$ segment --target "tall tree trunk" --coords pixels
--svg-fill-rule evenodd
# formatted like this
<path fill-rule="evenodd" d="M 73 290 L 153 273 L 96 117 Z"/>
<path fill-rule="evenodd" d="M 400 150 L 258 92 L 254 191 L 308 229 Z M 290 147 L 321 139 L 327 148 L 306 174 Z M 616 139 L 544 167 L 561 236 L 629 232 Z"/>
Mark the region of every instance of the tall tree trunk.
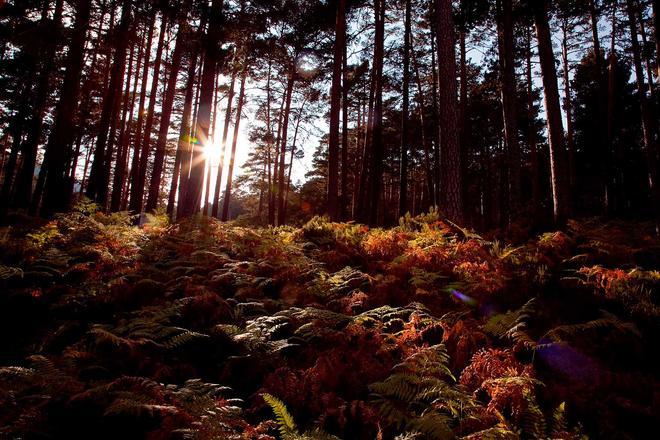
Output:
<path fill-rule="evenodd" d="M 456 65 L 454 35 L 454 27 L 452 17 L 452 0 L 435 0 L 436 14 L 437 53 L 439 62 L 439 77 L 442 82 L 439 88 L 439 118 L 441 134 L 441 175 L 442 205 L 446 215 L 451 221 L 459 223 L 463 221 L 462 181 L 462 174 L 460 145 L 458 127 Z"/>
<path fill-rule="evenodd" d="M 148 33 L 145 54 L 145 61 L 142 74 L 141 83 L 141 87 L 137 114 L 138 114 L 135 131 L 133 138 L 133 152 L 129 176 L 126 187 L 122 199 L 122 209 L 126 209 L 128 202 L 128 185 L 131 185 L 138 180 L 140 157 L 140 149 L 142 138 L 142 132 L 144 124 L 146 93 L 148 85 L 148 79 L 153 37 L 155 30 L 155 24 L 156 12 L 151 15 L 148 27 Z"/>
<path fill-rule="evenodd" d="M 658 187 L 658 149 L 657 142 L 654 138 L 652 112 L 645 88 L 644 74 L 637 32 L 637 26 L 635 12 L 635 5 L 633 0 L 626 0 L 630 31 L 633 60 L 635 71 L 638 98 L 642 120 L 642 129 L 644 146 L 646 151 L 648 172 L 648 183 L 651 196 L 651 205 L 656 221 L 656 231 L 660 234 L 660 187 Z"/>
<path fill-rule="evenodd" d="M 184 199 L 181 213 L 183 217 L 188 217 L 198 211 L 202 191 L 203 179 L 206 161 L 203 155 L 203 150 L 209 138 L 210 121 L 213 96 L 213 88 L 219 57 L 218 49 L 223 22 L 223 0 L 213 0 L 208 21 L 209 25 L 204 43 L 204 62 L 200 85 L 200 96 L 195 128 L 195 135 L 196 141 L 193 146 L 193 150 L 190 174 Z"/>
<path fill-rule="evenodd" d="M 61 191 L 65 185 L 66 171 L 63 167 L 71 148 L 75 131 L 76 116 L 80 89 L 80 79 L 84 63 L 85 41 L 89 26 L 90 6 L 88 1 L 78 0 L 76 4 L 76 17 L 66 62 L 66 68 L 59 101 L 56 108 L 55 120 L 47 146 L 49 152 L 50 161 L 48 179 L 45 190 L 42 213 L 47 216 L 56 211 L 67 209 L 69 203 L 70 191 Z"/>
<path fill-rule="evenodd" d="M 347 215 L 348 193 L 348 135 L 349 102 L 348 101 L 349 89 L 348 74 L 347 51 L 347 44 L 344 44 L 342 58 L 342 132 L 341 155 L 341 186 L 340 191 L 339 214 L 340 220 L 345 221 Z M 295 148 L 300 117 L 296 124 L 292 153 Z M 287 180 L 287 201 L 289 192 L 290 176 Z M 291 164 L 289 170 L 289 176 L 291 173 Z M 285 199 L 285 208 L 287 204 Z"/>
<path fill-rule="evenodd" d="M 656 52 L 656 80 L 660 85 L 660 0 L 652 0 L 652 11 L 653 15 L 654 29 Z"/>
<path fill-rule="evenodd" d="M 433 174 L 431 166 L 431 151 L 428 137 L 426 133 L 426 123 L 425 112 L 426 106 L 424 98 L 424 93 L 420 76 L 418 63 L 413 50 L 412 53 L 412 59 L 417 89 L 417 98 L 419 109 L 422 144 L 424 149 L 424 163 L 428 202 L 432 206 L 436 205 L 434 197 L 435 191 L 433 179 Z M 464 94 L 467 96 L 467 89 Z"/>
<path fill-rule="evenodd" d="M 128 165 L 130 138 L 131 138 L 132 118 L 137 94 L 137 90 L 145 47 L 146 33 L 144 33 L 138 52 L 137 63 L 135 70 L 135 75 L 131 94 L 128 83 L 127 86 L 122 119 L 122 124 L 123 128 L 118 141 L 120 154 L 116 162 L 110 208 L 112 212 L 118 211 L 122 208 L 121 203 L 125 187 L 126 171 Z M 130 104 L 126 104 L 130 97 Z M 131 67 L 129 67 L 129 72 L 131 71 Z"/>
<path fill-rule="evenodd" d="M 433 130 L 434 152 L 434 183 L 435 189 L 434 198 L 436 208 L 441 204 L 441 193 L 440 147 L 441 131 L 439 118 L 438 99 L 438 72 L 436 60 L 436 38 L 435 27 L 431 25 L 431 54 L 432 86 L 432 117 L 433 125 L 437 128 Z"/>
<path fill-rule="evenodd" d="M 411 40 L 411 0 L 406 0 L 405 5 L 404 45 L 403 67 L 402 108 L 401 137 L 400 166 L 400 179 L 399 190 L 398 213 L 399 217 L 404 217 L 407 211 L 408 167 L 408 156 L 409 142 L 408 138 L 409 132 L 409 100 L 410 78 L 410 62 Z"/>
<path fill-rule="evenodd" d="M 512 14 L 512 0 L 498 0 L 498 17 L 497 22 L 499 46 L 499 55 L 501 74 L 501 97 L 503 113 L 504 131 L 506 141 L 508 184 L 508 223 L 511 224 L 518 216 L 520 210 L 521 172 L 520 148 L 518 138 L 517 107 L 516 103 L 517 97 L 517 91 L 515 73 L 515 61 L 514 28 Z"/>
<path fill-rule="evenodd" d="M 547 119 L 550 153 L 551 182 L 553 195 L 554 216 L 555 222 L 559 225 L 563 225 L 570 214 L 570 202 L 566 179 L 566 161 L 565 140 L 559 98 L 555 60 L 552 44 L 547 11 L 548 5 L 547 0 L 543 0 L 534 6 L 534 18 L 538 43 L 538 47 L 544 91 L 544 97 Z"/>
<path fill-rule="evenodd" d="M 190 159 L 190 122 L 195 81 L 195 74 L 197 63 L 197 53 L 196 50 L 190 55 L 185 91 L 184 104 L 182 114 L 182 118 L 178 140 L 174 166 L 168 199 L 167 212 L 170 217 L 173 215 L 175 201 L 179 188 L 179 180 L 182 180 L 182 170 L 188 170 L 186 165 Z M 180 193 L 179 195 L 179 203 L 182 199 Z"/>
<path fill-rule="evenodd" d="M 241 117 L 244 103 L 245 91 L 245 86 L 248 69 L 247 60 L 243 60 L 244 64 L 241 80 L 237 106 L 232 142 L 232 146 L 229 164 L 223 204 L 222 216 L 221 219 L 223 222 L 228 220 L 231 195 L 233 174 L 235 159 L 235 155 L 239 133 Z"/>
<path fill-rule="evenodd" d="M 133 174 L 136 179 L 131 183 L 131 190 L 129 208 L 131 212 L 138 213 L 142 212 L 147 166 L 150 153 L 152 128 L 153 128 L 155 107 L 158 89 L 164 44 L 164 38 L 167 31 L 167 18 L 164 13 L 161 18 L 161 25 L 159 38 L 152 76 L 152 81 L 148 107 L 140 150 L 139 159 L 138 172 Z"/>
<path fill-rule="evenodd" d="M 110 128 L 117 105 L 116 104 L 120 97 L 124 73 L 126 50 L 128 43 L 132 4 L 131 0 L 125 0 L 122 9 L 122 17 L 117 30 L 118 38 L 109 84 L 104 97 L 101 118 L 99 124 L 99 133 L 97 138 L 87 192 L 87 197 L 98 202 L 104 207 L 107 195 L 107 187 L 104 188 L 105 177 L 109 170 L 110 164 L 106 162 L 107 150 L 112 148 L 108 144 Z"/>
<path fill-rule="evenodd" d="M 362 222 L 367 222 L 368 218 L 367 188 L 369 169 L 369 165 L 371 158 L 371 142 L 373 127 L 373 116 L 376 81 L 375 63 L 372 63 L 371 79 L 369 89 L 369 95 L 367 107 L 367 118 L 363 143 L 359 184 L 356 190 L 357 194 L 357 201 L 355 217 Z M 375 54 L 376 45 L 374 45 L 374 60 Z"/>
<path fill-rule="evenodd" d="M 460 62 L 460 96 L 459 100 L 460 110 L 460 128 L 459 132 L 461 152 L 461 159 L 462 175 L 467 177 L 468 171 L 468 151 L 470 147 L 469 143 L 468 128 L 468 122 L 469 120 L 468 111 L 467 56 L 466 43 L 466 31 L 463 27 L 459 32 Z M 465 200 L 467 193 L 467 188 L 463 184 L 462 193 L 463 200 Z"/>
<path fill-rule="evenodd" d="M 607 112 L 606 116 L 607 126 L 607 156 L 608 162 L 607 167 L 609 174 L 614 176 L 611 182 L 612 189 L 609 194 L 612 200 L 607 202 L 611 207 L 612 213 L 620 213 L 624 208 L 625 202 L 624 189 L 623 185 L 624 179 L 622 167 L 616 165 L 624 161 L 623 152 L 620 143 L 614 143 L 614 115 L 617 60 L 616 46 L 617 24 L 617 13 L 619 0 L 614 0 L 612 7 L 611 22 L 611 34 L 609 60 L 608 75 L 607 98 Z"/>
<path fill-rule="evenodd" d="M 575 189 L 576 181 L 575 147 L 574 140 L 573 118 L 572 103 L 570 84 L 570 68 L 568 56 L 568 19 L 564 19 L 561 24 L 562 38 L 562 56 L 564 91 L 564 108 L 566 115 L 567 126 L 566 129 L 566 140 L 568 155 L 568 183 L 572 195 Z"/>
<path fill-rule="evenodd" d="M 531 57 L 532 59 L 531 42 L 531 30 L 527 27 L 526 34 L 526 63 L 527 95 L 527 113 L 529 128 L 528 126 L 527 140 L 530 153 L 530 158 L 531 198 L 531 203 L 533 214 L 534 223 L 539 219 L 541 199 L 539 168 L 539 164 L 537 138 L 537 133 L 535 123 L 534 98 L 533 91 L 532 66 Z"/>
<path fill-rule="evenodd" d="M 378 225 L 378 216 L 381 197 L 382 164 L 383 156 L 383 74 L 384 38 L 385 0 L 374 0 L 374 11 L 376 23 L 375 29 L 374 68 L 375 90 L 374 99 L 372 139 L 371 148 L 371 161 L 369 195 L 368 223 L 373 226 Z"/>
<path fill-rule="evenodd" d="M 346 27 L 345 12 L 346 0 L 339 0 L 336 18 L 334 52 L 331 93 L 330 112 L 330 129 L 328 141 L 328 172 L 327 195 L 327 211 L 331 219 L 335 221 L 339 219 L 339 200 L 338 196 L 339 170 L 339 122 L 341 106 L 341 94 L 342 62 L 344 47 L 346 44 Z M 283 182 L 279 182 L 283 190 Z"/>
<path fill-rule="evenodd" d="M 224 163 L 226 152 L 228 133 L 231 120 L 232 108 L 235 92 L 235 87 L 236 77 L 238 73 L 238 63 L 236 63 L 232 70 L 227 99 L 227 104 L 221 144 L 221 149 L 219 165 L 215 183 L 215 196 L 213 201 L 212 216 L 217 218 L 219 211 L 220 193 L 224 170 Z"/>
<path fill-rule="evenodd" d="M 280 143 L 281 143 L 279 155 L 278 176 L 278 225 L 284 225 L 286 220 L 284 206 L 284 195 L 286 182 L 284 178 L 285 174 L 285 167 L 286 151 L 288 136 L 288 128 L 292 97 L 296 76 L 296 61 L 295 57 L 291 64 L 288 78 L 285 101 L 286 101 L 282 123 L 282 129 Z"/>
<path fill-rule="evenodd" d="M 164 99 L 162 105 L 159 130 L 156 145 L 156 151 L 145 211 L 154 211 L 157 207 L 163 167 L 165 159 L 165 152 L 167 141 L 167 136 L 170 125 L 170 120 L 176 92 L 178 75 L 181 63 L 183 52 L 186 45 L 185 40 L 188 36 L 186 17 L 184 15 L 180 21 L 177 37 L 171 63 L 170 72 Z M 188 9 L 184 7 L 184 11 Z"/>
<path fill-rule="evenodd" d="M 63 4 L 63 0 L 56 0 L 52 21 L 48 20 L 46 14 L 42 18 L 42 25 L 47 26 L 43 31 L 49 32 L 48 41 L 42 56 L 43 64 L 37 83 L 32 115 L 28 122 L 27 137 L 21 148 L 22 164 L 16 183 L 15 200 L 14 205 L 20 208 L 28 208 L 30 204 L 39 143 L 43 133 L 43 122 L 49 99 L 52 74 L 55 67 L 55 54 L 60 42 L 60 32 Z"/>

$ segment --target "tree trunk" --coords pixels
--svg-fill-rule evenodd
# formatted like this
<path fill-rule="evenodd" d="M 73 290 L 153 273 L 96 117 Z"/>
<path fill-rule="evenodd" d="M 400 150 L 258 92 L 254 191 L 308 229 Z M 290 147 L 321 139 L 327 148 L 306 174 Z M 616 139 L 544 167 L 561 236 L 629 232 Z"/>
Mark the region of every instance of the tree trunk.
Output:
<path fill-rule="evenodd" d="M 504 135 L 506 140 L 508 185 L 508 223 L 511 224 L 518 216 L 520 209 L 520 189 L 521 185 L 520 176 L 521 170 L 520 149 L 518 137 L 517 108 L 516 102 L 517 98 L 517 91 L 515 73 L 515 61 L 514 30 L 512 14 L 512 0 L 498 0 L 498 17 L 497 22 L 499 46 L 499 57 L 501 73 L 501 97 L 503 113 Z"/>
<path fill-rule="evenodd" d="M 215 196 L 213 201 L 212 216 L 217 218 L 219 211 L 220 194 L 221 186 L 224 170 L 224 165 L 229 127 L 231 119 L 232 108 L 235 92 L 235 87 L 236 77 L 238 73 L 238 62 L 232 69 L 230 84 L 227 99 L 227 105 L 225 114 L 225 118 L 222 137 L 220 158 L 218 171 L 215 183 Z"/>
<path fill-rule="evenodd" d="M 87 197 L 100 203 L 103 207 L 106 201 L 107 193 L 107 187 L 103 188 L 106 180 L 106 175 L 109 171 L 110 164 L 106 162 L 107 153 L 106 149 L 111 149 L 108 140 L 113 117 L 117 107 L 116 103 L 120 98 L 124 73 L 126 53 L 129 37 L 129 29 L 131 18 L 131 0 L 125 0 L 122 11 L 122 18 L 116 33 L 119 35 L 108 86 L 103 103 L 103 107 L 99 127 L 99 133 L 97 139 L 87 191 Z"/>
<path fill-rule="evenodd" d="M 167 18 L 164 13 L 161 18 L 161 26 L 155 61 L 154 63 L 149 101 L 139 156 L 139 161 L 138 172 L 134 174 L 135 180 L 132 181 L 129 208 L 130 212 L 137 213 L 142 212 L 147 166 L 150 153 L 152 129 L 153 125 L 156 100 L 162 60 L 162 56 L 164 45 L 164 38 L 167 31 Z"/>
<path fill-rule="evenodd" d="M 339 210 L 339 219 L 345 222 L 347 214 L 348 194 L 348 132 L 349 104 L 348 99 L 349 91 L 348 76 L 347 53 L 347 44 L 344 44 L 342 58 L 342 132 L 341 155 L 341 188 Z M 294 137 L 293 147 L 295 150 L 296 141 L 300 119 L 298 119 Z M 289 193 L 290 175 L 287 181 L 287 198 Z M 289 176 L 291 173 L 291 165 L 289 171 Z"/>
<path fill-rule="evenodd" d="M 532 66 L 531 63 L 532 54 L 531 47 L 531 31 L 527 27 L 526 44 L 526 67 L 527 89 L 527 114 L 529 126 L 527 136 L 528 147 L 530 152 L 531 203 L 534 222 L 539 219 L 541 199 L 540 181 L 539 172 L 539 161 L 537 149 L 537 133 L 535 123 L 534 98 L 533 91 Z"/>
<path fill-rule="evenodd" d="M 652 0 L 652 6 L 653 16 L 655 41 L 656 51 L 656 80 L 660 85 L 660 0 Z"/>
<path fill-rule="evenodd" d="M 436 207 L 440 206 L 441 200 L 440 154 L 440 147 L 441 131 L 439 118 L 438 99 L 438 72 L 436 60 L 436 42 L 435 27 L 431 26 L 431 52 L 432 88 L 432 115 L 433 125 L 437 128 L 433 130 L 434 138 L 434 181 L 435 191 L 434 198 Z"/>
<path fill-rule="evenodd" d="M 179 180 L 182 180 L 182 170 L 188 170 L 186 165 L 190 159 L 190 122 L 195 81 L 195 74 L 197 63 L 197 54 L 194 50 L 190 56 L 187 80 L 186 84 L 181 126 L 178 140 L 174 166 L 168 199 L 167 212 L 170 218 L 174 211 L 175 198 L 179 189 Z M 183 199 L 179 195 L 179 202 Z"/>
<path fill-rule="evenodd" d="M 375 26 L 374 71 L 375 87 L 373 117 L 370 178 L 369 197 L 368 223 L 373 226 L 378 224 L 379 203 L 381 199 L 381 191 L 383 148 L 383 74 L 384 38 L 385 0 L 374 0 L 374 12 L 376 21 Z"/>
<path fill-rule="evenodd" d="M 239 133 L 241 119 L 245 94 L 245 84 L 248 71 L 248 67 L 247 60 L 243 60 L 244 64 L 242 73 L 235 121 L 232 142 L 232 146 L 229 164 L 223 204 L 222 217 L 221 219 L 223 222 L 228 220 L 232 186 L 233 172 L 235 160 L 235 155 Z"/>
<path fill-rule="evenodd" d="M 60 32 L 63 4 L 63 0 L 56 0 L 52 21 L 48 23 L 47 15 L 42 16 L 42 25 L 50 27 L 44 31 L 52 33 L 52 35 L 48 35 L 49 40 L 42 55 L 43 65 L 37 83 L 32 115 L 28 122 L 27 137 L 21 148 L 22 164 L 17 180 L 14 198 L 16 207 L 23 208 L 28 208 L 30 204 L 39 143 L 43 133 L 43 122 L 49 99 L 52 74 L 55 67 L 55 54 L 60 42 Z"/>
<path fill-rule="evenodd" d="M 569 192 L 566 186 L 566 158 L 564 133 L 559 98 L 556 69 L 547 12 L 547 0 L 535 4 L 534 17 L 538 43 L 538 47 L 544 91 L 545 104 L 549 137 L 551 181 L 553 195 L 554 217 L 556 223 L 560 226 L 564 224 L 570 214 Z"/>
<path fill-rule="evenodd" d="M 425 174 L 427 190 L 427 194 L 429 205 L 433 206 L 436 204 L 434 196 L 435 190 L 433 179 L 433 174 L 431 166 L 431 154 L 428 137 L 426 134 L 426 125 L 425 112 L 426 106 L 424 98 L 424 93 L 419 72 L 419 67 L 413 50 L 412 52 L 412 59 L 417 89 L 417 98 L 419 109 L 422 144 L 424 149 L 424 160 Z"/>
<path fill-rule="evenodd" d="M 133 137 L 133 152 L 128 182 L 122 198 L 122 209 L 126 209 L 128 201 L 128 185 L 131 185 L 138 180 L 140 157 L 140 148 L 142 137 L 143 124 L 145 112 L 145 104 L 149 70 L 150 60 L 156 15 L 155 12 L 151 15 L 148 27 L 148 33 L 145 54 L 145 61 L 142 74 L 141 83 L 141 88 L 138 107 L 138 116 L 136 124 L 135 133 Z M 131 187 L 131 192 L 134 190 Z"/>
<path fill-rule="evenodd" d="M 286 92 L 284 114 L 282 122 L 282 129 L 280 142 L 281 144 L 279 156 L 278 175 L 278 225 L 284 225 L 286 220 L 284 206 L 284 195 L 286 183 L 284 179 L 285 171 L 285 163 L 286 149 L 288 137 L 288 128 L 292 97 L 296 74 L 296 60 L 294 59 L 291 64 Z"/>
<path fill-rule="evenodd" d="M 407 211 L 408 167 L 408 156 L 409 142 L 408 138 L 409 126 L 409 99 L 410 77 L 410 62 L 411 40 L 411 0 L 406 0 L 405 5 L 404 45 L 403 67 L 402 106 L 401 139 L 400 164 L 400 179 L 399 190 L 398 213 L 399 217 L 404 217 Z"/>
<path fill-rule="evenodd" d="M 439 88 L 439 118 L 441 134 L 441 174 L 442 206 L 447 217 L 453 222 L 462 223 L 463 219 L 461 156 L 458 127 L 456 65 L 454 37 L 454 28 L 452 18 L 452 0 L 435 0 L 436 16 L 437 53 L 439 62 L 439 77 L 442 82 Z"/>
<path fill-rule="evenodd" d="M 223 20 L 223 0 L 213 0 L 208 21 L 209 25 L 204 43 L 204 62 L 200 85 L 200 96 L 196 121 L 195 132 L 196 141 L 193 146 L 193 150 L 190 174 L 185 193 L 184 202 L 181 213 L 183 217 L 188 217 L 194 214 L 198 210 L 202 191 L 203 179 L 206 161 L 203 155 L 203 150 L 209 138 L 210 121 L 213 96 L 213 88 L 219 56 L 218 47 Z"/>
<path fill-rule="evenodd" d="M 562 56 L 564 91 L 565 91 L 564 102 L 564 108 L 566 115 L 567 126 L 566 139 L 568 155 L 568 183 L 572 195 L 574 192 L 576 182 L 574 134 L 573 123 L 572 101 L 570 87 L 570 69 L 568 57 L 568 24 L 567 19 L 564 19 L 561 26 L 562 34 Z"/>
<path fill-rule="evenodd" d="M 118 211 L 122 208 L 121 205 L 123 194 L 125 187 L 126 169 L 128 165 L 129 148 L 131 133 L 132 119 L 141 67 L 144 54 L 146 34 L 144 34 L 139 48 L 132 93 L 129 92 L 129 85 L 127 84 L 122 120 L 122 124 L 123 128 L 118 141 L 120 152 L 116 162 L 110 208 L 112 212 Z M 130 96 L 130 104 L 126 104 Z M 129 72 L 132 70 L 129 65 Z"/>
<path fill-rule="evenodd" d="M 327 201 L 327 211 L 330 218 L 334 221 L 339 220 L 339 204 L 338 193 L 339 171 L 339 122 L 341 106 L 340 102 L 341 96 L 342 62 L 344 47 L 346 44 L 346 29 L 345 12 L 346 0 L 339 0 L 336 18 L 334 52 L 331 93 L 330 112 L 330 129 L 328 141 L 328 168 Z M 283 182 L 280 182 L 280 187 L 283 188 Z"/>
<path fill-rule="evenodd" d="M 646 94 L 644 80 L 644 74 L 637 32 L 637 26 L 635 12 L 635 5 L 633 0 L 626 0 L 630 31 L 631 41 L 631 46 L 635 71 L 638 98 L 642 120 L 642 129 L 644 146 L 646 151 L 648 172 L 648 181 L 651 198 L 651 203 L 653 214 L 656 220 L 656 230 L 660 233 L 660 194 L 660 189 L 658 186 L 658 150 L 656 141 L 653 134 L 652 112 L 648 98 Z"/>
<path fill-rule="evenodd" d="M 57 105 L 55 119 L 47 147 L 50 151 L 51 164 L 45 191 L 42 213 L 48 215 L 56 211 L 64 210 L 68 207 L 70 195 L 69 191 L 62 191 L 66 178 L 66 170 L 62 168 L 67 159 L 73 141 L 80 88 L 80 78 L 84 63 L 85 41 L 89 26 L 90 6 L 88 1 L 78 0 L 76 4 L 76 17 L 66 62 L 66 69 L 60 93 L 60 100 Z"/>
<path fill-rule="evenodd" d="M 146 211 L 151 211 L 157 208 L 164 160 L 171 115 L 177 86 L 177 81 L 183 53 L 186 44 L 185 40 L 188 36 L 186 17 L 182 17 L 180 22 L 176 41 L 171 63 L 170 72 L 164 99 L 163 99 L 158 136 L 156 144 L 156 151 L 146 207 Z M 184 7 L 184 11 L 188 8 Z"/>

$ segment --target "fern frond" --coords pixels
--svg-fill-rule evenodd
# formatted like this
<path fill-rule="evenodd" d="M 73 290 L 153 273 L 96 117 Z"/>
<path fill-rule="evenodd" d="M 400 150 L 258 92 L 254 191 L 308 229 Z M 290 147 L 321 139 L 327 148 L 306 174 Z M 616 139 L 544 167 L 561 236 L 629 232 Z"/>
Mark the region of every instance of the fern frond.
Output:
<path fill-rule="evenodd" d="M 275 415 L 279 428 L 280 433 L 284 438 L 292 435 L 297 435 L 297 428 L 294 421 L 285 404 L 279 399 L 265 392 L 262 396 L 264 400 L 271 408 Z"/>

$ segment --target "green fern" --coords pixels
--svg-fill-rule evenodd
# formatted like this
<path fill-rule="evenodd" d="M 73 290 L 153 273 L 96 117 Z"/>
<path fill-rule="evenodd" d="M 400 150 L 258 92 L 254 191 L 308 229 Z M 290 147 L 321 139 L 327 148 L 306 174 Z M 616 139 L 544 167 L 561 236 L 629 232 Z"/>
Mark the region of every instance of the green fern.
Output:
<path fill-rule="evenodd" d="M 271 408 L 275 415 L 279 428 L 280 433 L 283 438 L 289 438 L 293 436 L 298 436 L 297 428 L 293 418 L 286 407 L 286 405 L 279 399 L 265 392 L 262 396 L 264 400 Z"/>

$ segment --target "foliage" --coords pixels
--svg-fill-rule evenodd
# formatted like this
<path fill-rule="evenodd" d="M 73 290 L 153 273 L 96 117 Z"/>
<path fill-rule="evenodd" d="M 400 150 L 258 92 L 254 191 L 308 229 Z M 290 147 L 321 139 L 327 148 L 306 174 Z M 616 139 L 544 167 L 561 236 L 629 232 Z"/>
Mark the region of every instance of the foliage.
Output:
<path fill-rule="evenodd" d="M 628 244 L 612 229 L 612 243 L 596 245 L 609 235 L 575 223 L 565 233 L 547 234 L 516 247 L 472 237 L 435 217 L 405 218 L 399 227 L 387 230 L 316 219 L 302 228 L 251 229 L 201 218 L 156 228 L 139 228 L 125 215 L 106 216 L 85 205 L 10 240 L 22 240 L 22 252 L 3 255 L 0 270 L 0 324 L 6 337 L 6 360 L 0 368 L 1 436 L 26 437 L 48 434 L 57 437 L 94 436 L 99 426 L 108 426 L 107 435 L 161 438 L 331 438 L 581 438 L 586 431 L 597 438 L 602 430 L 619 430 L 633 436 L 651 424 L 648 411 L 658 373 L 653 369 L 658 267 L 637 268 L 610 266 L 618 249 L 630 256 L 656 244 L 636 235 Z M 613 416 L 623 403 L 638 417 L 634 425 Z M 275 421 L 264 413 L 264 400 L 275 413 Z M 69 424 L 63 413 L 87 422 Z M 602 417 L 602 428 L 589 421 Z"/>

